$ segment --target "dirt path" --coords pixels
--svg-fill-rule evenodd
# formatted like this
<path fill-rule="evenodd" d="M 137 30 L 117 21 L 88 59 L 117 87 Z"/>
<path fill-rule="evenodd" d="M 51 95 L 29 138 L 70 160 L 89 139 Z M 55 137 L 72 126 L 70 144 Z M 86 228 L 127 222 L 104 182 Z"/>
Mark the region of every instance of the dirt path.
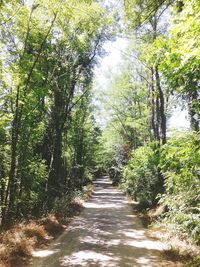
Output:
<path fill-rule="evenodd" d="M 69 267 L 73 266 L 80 267 L 85 266 L 117 267 L 158 266 L 163 266 L 159 259 L 159 251 L 163 249 L 162 243 L 150 239 L 145 236 L 145 231 L 139 219 L 133 213 L 129 204 L 123 194 L 113 187 L 107 177 L 103 177 L 95 182 L 96 188 L 93 196 L 89 202 L 85 203 L 85 209 L 78 218 L 74 220 L 65 233 L 50 246 L 48 250 L 39 251 L 35 254 L 38 258 L 34 260 L 30 267 L 54 267 L 65 266 Z"/>

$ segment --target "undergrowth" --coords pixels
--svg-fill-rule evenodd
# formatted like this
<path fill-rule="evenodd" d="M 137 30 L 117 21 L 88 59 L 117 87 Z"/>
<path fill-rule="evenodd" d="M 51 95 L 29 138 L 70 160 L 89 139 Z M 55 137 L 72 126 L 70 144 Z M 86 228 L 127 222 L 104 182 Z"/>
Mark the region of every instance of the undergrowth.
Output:
<path fill-rule="evenodd" d="M 161 205 L 151 209 L 141 211 L 135 208 L 139 214 L 144 226 L 150 230 L 149 234 L 151 238 L 160 239 L 167 245 L 167 249 L 162 252 L 163 259 L 168 261 L 181 263 L 181 266 L 190 267 L 200 267 L 200 258 L 199 247 L 188 233 L 183 231 L 181 227 L 176 224 L 172 224 L 167 220 L 165 220 L 166 207 Z"/>
<path fill-rule="evenodd" d="M 91 195 L 93 191 L 93 185 L 88 185 L 90 186 L 85 187 L 83 192 L 76 195 L 71 201 L 66 203 L 62 199 L 61 203 L 64 205 L 59 205 L 59 209 L 55 209 L 53 214 L 49 214 L 47 217 L 37 220 L 24 223 L 19 223 L 13 226 L 9 230 L 5 231 L 0 234 L 0 267 L 15 267 L 19 265 L 23 262 L 28 260 L 32 255 L 33 250 L 49 243 L 52 239 L 56 237 L 63 232 L 69 222 L 73 216 L 77 215 L 83 208 L 83 201 L 88 199 Z"/>

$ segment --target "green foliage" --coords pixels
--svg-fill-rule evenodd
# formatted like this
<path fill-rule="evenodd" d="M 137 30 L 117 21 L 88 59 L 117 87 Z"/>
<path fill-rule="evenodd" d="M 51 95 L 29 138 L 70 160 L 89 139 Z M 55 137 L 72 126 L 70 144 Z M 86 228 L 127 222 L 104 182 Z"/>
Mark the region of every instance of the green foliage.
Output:
<path fill-rule="evenodd" d="M 43 212 L 42 207 L 38 208 L 41 204 L 41 203 L 45 201 L 46 195 L 43 190 L 43 184 L 44 186 L 47 180 L 48 174 L 48 172 L 47 167 L 44 160 L 42 160 L 38 157 L 34 157 L 28 160 L 27 159 L 25 166 L 20 170 L 21 172 L 21 187 L 19 183 L 18 188 L 19 192 L 20 190 L 19 196 L 16 200 L 16 205 L 18 212 L 17 216 L 20 217 L 24 217 L 32 215 L 37 215 L 37 216 Z"/>
<path fill-rule="evenodd" d="M 141 147 L 133 151 L 127 165 L 123 168 L 123 176 L 122 185 L 125 190 L 129 195 L 137 200 L 141 203 L 143 207 L 151 206 L 155 200 L 156 196 L 160 189 L 158 188 L 159 182 L 158 166 L 159 162 L 159 150 L 154 150 L 150 145 L 145 147 Z"/>
<path fill-rule="evenodd" d="M 199 243 L 200 241 L 200 205 L 199 207 L 200 199 L 200 176 L 199 172 L 200 166 L 199 127 L 200 117 L 199 72 L 200 46 L 199 31 L 200 5 L 198 0 L 191 1 L 187 0 L 179 1 L 153 1 L 149 0 L 145 1 L 141 0 L 133 1 L 125 0 L 125 14 L 128 21 L 128 26 L 132 29 L 138 29 L 137 33 L 142 39 L 141 45 L 138 52 L 140 60 L 151 69 L 152 75 L 150 81 L 147 75 L 145 77 L 150 84 L 151 118 L 152 123 L 151 127 L 154 133 L 154 136 L 158 141 L 163 137 L 164 130 L 159 137 L 159 127 L 165 130 L 165 120 L 169 115 L 168 106 L 170 98 L 181 99 L 181 105 L 188 110 L 191 124 L 191 129 L 197 133 L 179 135 L 178 132 L 166 142 L 168 144 L 160 148 L 161 152 L 161 159 L 154 162 L 150 162 L 152 157 L 147 148 L 142 147 L 137 149 L 133 152 L 132 156 L 124 170 L 124 185 L 129 194 L 133 196 L 141 195 L 148 196 L 148 190 L 144 189 L 149 187 L 148 181 L 153 181 L 149 188 L 159 187 L 152 171 L 152 166 L 156 166 L 160 183 L 165 177 L 165 194 L 161 198 L 160 202 L 164 204 L 168 208 L 167 221 L 175 225 L 178 230 L 189 233 L 190 236 Z M 165 19 L 165 15 L 171 23 L 168 31 L 164 31 Z M 163 15 L 168 5 L 172 5 L 171 12 Z M 152 154 L 157 153 L 154 147 Z M 152 197 L 152 199 L 156 198 L 156 194 Z M 136 187 L 141 184 L 141 188 Z M 170 92 L 174 95 L 172 98 Z"/>
<path fill-rule="evenodd" d="M 129 20 L 128 23 L 131 27 L 132 28 L 136 28 L 140 27 L 144 24 L 148 24 L 149 22 L 153 20 L 153 19 L 160 9 L 163 10 L 163 5 L 165 9 L 165 7 L 170 4 L 171 0 L 162 1 L 164 0 L 156 0 L 158 1 L 152 0 L 125 0 L 124 2 L 126 15 Z"/>
<path fill-rule="evenodd" d="M 165 45 L 166 50 L 167 49 L 165 57 L 163 63 L 164 64 L 163 69 L 164 73 L 168 74 L 167 76 L 171 82 L 172 88 L 177 90 L 183 93 L 194 88 L 198 86 L 197 82 L 199 75 L 199 69 L 198 71 L 200 53 L 199 48 L 200 41 L 196 34 L 199 28 L 200 18 L 199 20 L 200 6 L 198 1 L 184 1 L 184 9 L 179 13 L 175 12 L 173 19 L 175 23 L 171 29 L 171 37 Z M 171 79 L 169 76 L 169 72 L 171 72 Z"/>
<path fill-rule="evenodd" d="M 199 243 L 200 241 L 200 175 L 200 133 L 194 133 L 192 134 L 184 134 L 176 135 L 169 140 L 167 145 L 163 148 L 160 166 L 165 177 L 165 183 L 166 193 L 162 197 L 161 202 L 167 206 L 169 210 L 168 215 L 168 220 L 178 225 L 183 230 L 187 232 Z"/>
<path fill-rule="evenodd" d="M 55 200 L 54 207 L 52 211 L 57 215 L 63 219 L 67 219 L 68 216 L 72 214 L 69 213 L 71 213 L 70 208 L 71 210 L 70 204 L 71 206 L 72 201 L 75 197 L 75 193 L 69 193 L 71 194 L 66 194 L 66 195 L 60 198 Z"/>
<path fill-rule="evenodd" d="M 113 12 L 107 12 L 101 1 L 85 0 L 51 0 L 19 1 L 0 1 L 0 119 L 0 215 L 3 222 L 24 216 L 39 215 L 51 211 L 67 216 L 77 203 L 71 203 L 91 180 L 94 174 L 108 172 L 115 183 L 121 182 L 125 191 L 140 202 L 142 207 L 146 208 L 157 202 L 158 193 L 163 193 L 163 175 L 165 179 L 165 193 L 159 201 L 168 207 L 167 219 L 177 226 L 180 231 L 188 232 L 200 244 L 200 146 L 199 125 L 200 107 L 199 103 L 200 57 L 200 40 L 199 36 L 200 14 L 200 1 L 124 0 L 126 24 L 131 31 L 129 35 L 130 42 L 121 65 L 111 79 L 101 99 L 108 122 L 100 129 L 95 120 L 92 90 L 93 69 L 97 55 L 101 54 L 103 42 L 113 35 Z M 188 108 L 192 128 L 196 133 L 176 135 L 168 140 L 167 145 L 163 146 L 166 142 L 166 119 L 168 115 L 169 92 L 175 93 Z M 172 18 L 170 30 L 168 33 L 164 15 Z M 177 2 L 170 14 L 164 12 L 172 2 Z M 137 33 L 132 36 L 133 29 L 137 29 Z"/>
<path fill-rule="evenodd" d="M 143 80 L 140 82 L 141 78 L 140 74 L 145 76 L 145 68 L 138 62 L 137 66 L 132 66 L 130 58 L 123 60 L 123 65 L 120 65 L 117 73 L 111 78 L 108 89 L 101 97 L 104 104 L 104 107 L 107 119 L 107 123 L 103 130 L 102 136 L 100 141 L 101 145 L 101 148 L 99 160 L 101 163 L 103 170 L 108 172 L 114 182 L 119 183 L 122 176 L 122 169 L 129 159 L 131 151 L 146 142 L 149 138 L 149 110 L 147 103 L 148 91 Z M 127 49 L 127 53 L 132 50 Z"/>
<path fill-rule="evenodd" d="M 16 217 L 41 214 L 47 210 L 52 210 L 55 202 L 67 192 L 72 194 L 78 187 L 79 191 L 91 178 L 95 164 L 95 154 L 98 146 L 97 137 L 99 133 L 92 114 L 93 110 L 91 96 L 92 70 L 96 57 L 102 49 L 102 44 L 112 33 L 113 14 L 107 14 L 105 8 L 96 1 L 85 0 L 77 1 L 72 0 L 66 1 L 51 0 L 27 1 L 17 1 L 13 0 L 8 3 L 3 2 L 0 14 L 0 75 L 1 79 L 0 86 L 0 115 L 1 119 L 0 128 L 0 199 L 3 204 L 1 215 L 9 220 Z"/>
<path fill-rule="evenodd" d="M 199 20 L 200 8 L 199 1 L 194 1 L 184 0 L 183 3 L 182 11 L 178 13 L 176 7 L 174 8 L 172 18 L 173 22 L 170 33 L 170 37 L 167 37 L 159 43 L 154 43 L 153 51 L 161 51 L 162 55 L 157 59 L 160 63 L 159 67 L 162 74 L 166 81 L 170 91 L 178 95 L 183 101 L 183 105 L 187 105 L 191 120 L 191 125 L 194 130 L 199 130 L 200 104 L 199 106 L 199 83 L 200 75 L 199 77 L 200 53 L 199 47 L 200 41 L 198 34 L 200 19 Z"/>

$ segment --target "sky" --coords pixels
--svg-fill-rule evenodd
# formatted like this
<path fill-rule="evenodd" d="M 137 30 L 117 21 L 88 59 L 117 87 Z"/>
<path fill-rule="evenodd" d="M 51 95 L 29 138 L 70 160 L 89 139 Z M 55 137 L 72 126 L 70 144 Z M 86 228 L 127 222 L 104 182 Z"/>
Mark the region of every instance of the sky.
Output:
<path fill-rule="evenodd" d="M 104 49 L 106 53 L 106 57 L 105 55 L 104 57 L 99 59 L 99 63 L 96 67 L 94 71 L 95 77 L 95 86 L 100 87 L 104 87 L 105 89 L 109 81 L 109 79 L 111 75 L 116 73 L 118 69 L 118 67 L 122 60 L 123 54 L 122 54 L 125 50 L 128 45 L 128 43 L 127 39 L 123 38 L 118 38 L 114 41 L 109 41 L 104 44 Z"/>
<path fill-rule="evenodd" d="M 95 92 L 94 97 L 94 105 L 96 106 L 95 117 L 98 124 L 102 127 L 106 124 L 106 120 L 108 117 L 106 119 L 105 111 L 103 107 L 103 103 L 98 100 L 99 93 L 100 94 L 108 89 L 111 78 L 118 70 L 118 68 L 123 58 L 123 51 L 125 51 L 128 44 L 127 40 L 124 38 L 118 38 L 114 41 L 109 41 L 105 43 L 103 47 L 106 53 L 106 55 L 98 60 L 98 64 L 96 66 L 94 70 L 94 88 Z"/>
<path fill-rule="evenodd" d="M 171 117 L 168 122 L 169 128 L 171 130 L 185 130 L 190 128 L 190 125 L 189 118 L 187 110 L 182 110 L 181 107 L 178 107 L 174 109 Z"/>
<path fill-rule="evenodd" d="M 94 74 L 94 86 L 96 93 L 101 92 L 105 92 L 108 87 L 110 79 L 114 73 L 115 74 L 118 70 L 118 66 L 122 63 L 123 55 L 126 50 L 128 43 L 127 39 L 123 38 L 118 38 L 114 41 L 109 41 L 104 44 L 104 47 L 106 54 L 104 57 L 99 59 L 99 64 L 95 67 Z M 169 136 L 173 131 L 180 130 L 185 130 L 189 129 L 190 125 L 188 117 L 188 114 L 186 110 L 182 110 L 180 106 L 174 108 L 171 116 L 168 122 L 168 128 Z M 103 111 L 103 104 L 97 100 L 94 100 L 95 104 L 98 107 L 99 111 L 96 117 L 97 122 L 104 126 L 106 120 L 105 115 Z"/>

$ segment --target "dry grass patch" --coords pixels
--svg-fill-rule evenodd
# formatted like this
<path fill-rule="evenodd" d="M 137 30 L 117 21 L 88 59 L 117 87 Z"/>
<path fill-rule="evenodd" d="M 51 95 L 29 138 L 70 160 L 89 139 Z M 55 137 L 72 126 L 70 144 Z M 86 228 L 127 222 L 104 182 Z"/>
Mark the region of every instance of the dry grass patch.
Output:
<path fill-rule="evenodd" d="M 193 241 L 189 236 L 183 233 L 176 231 L 174 226 L 166 223 L 160 222 L 156 221 L 158 222 L 153 223 L 147 232 L 147 234 L 149 237 L 161 240 L 166 244 L 167 249 L 165 249 L 162 253 L 162 259 L 170 262 L 175 264 L 171 266 L 199 267 L 200 265 L 200 257 L 199 248 Z"/>
<path fill-rule="evenodd" d="M 0 247 L 0 267 L 7 267 L 8 265 L 8 255 L 7 250 L 5 245 L 1 244 Z M 2 239 L 1 242 L 2 244 Z"/>
<path fill-rule="evenodd" d="M 9 230 L 1 234 L 0 239 L 0 267 L 14 267 L 21 266 L 21 262 L 31 257 L 33 249 L 44 243 L 46 243 L 49 237 L 43 226 L 36 223 L 36 222 L 32 222 L 28 224 L 19 224 L 14 226 Z"/>
<path fill-rule="evenodd" d="M 147 215 L 148 215 L 151 221 L 154 221 L 160 217 L 162 217 L 166 211 L 166 206 L 162 205 L 158 205 L 160 206 L 156 206 L 156 207 L 151 209 L 147 211 Z"/>
<path fill-rule="evenodd" d="M 143 212 L 138 212 L 137 205 L 133 205 L 134 210 L 137 212 L 142 221 L 144 226 L 149 229 L 146 231 L 146 235 L 152 239 L 158 240 L 162 240 L 166 245 L 168 249 L 164 250 L 162 253 L 163 262 L 167 261 L 165 266 L 175 267 L 173 266 L 180 267 L 184 266 L 187 267 L 200 267 L 200 258 L 199 247 L 194 242 L 187 234 L 182 232 L 181 230 L 177 229 L 177 226 L 170 223 L 162 219 L 166 211 L 166 207 L 161 205 Z"/>
<path fill-rule="evenodd" d="M 8 265 L 2 261 L 0 259 L 0 267 L 8 267 Z"/>
<path fill-rule="evenodd" d="M 187 262 L 191 260 L 192 260 L 192 255 L 189 253 L 184 253 L 186 254 L 181 253 L 179 249 L 174 247 L 172 247 L 163 251 L 163 255 L 165 259 L 173 261 Z"/>
<path fill-rule="evenodd" d="M 60 224 L 55 215 L 51 214 L 47 217 L 48 218 L 43 219 L 42 223 L 45 230 L 45 231 L 54 236 L 55 236 L 61 233 L 65 228 L 62 224 Z"/>
<path fill-rule="evenodd" d="M 64 231 L 66 227 L 62 223 L 62 217 L 59 218 L 59 212 L 57 215 L 49 214 L 47 218 L 42 219 L 38 221 L 34 221 L 24 224 L 26 223 L 19 224 L 14 226 L 9 230 L 5 232 L 0 235 L 0 267 L 14 267 L 21 266 L 21 263 L 26 260 L 32 256 L 32 252 L 35 248 L 40 247 L 44 244 L 45 245 L 54 237 L 58 236 L 60 234 Z M 68 207 L 67 213 L 67 217 L 63 222 L 68 224 L 72 217 L 78 214 L 82 211 L 83 207 L 83 202 L 89 199 L 93 193 L 94 187 L 93 185 L 90 185 L 85 188 L 83 195 L 81 197 L 77 196 L 71 202 Z"/>
<path fill-rule="evenodd" d="M 79 197 L 75 197 L 70 204 L 71 215 L 74 216 L 72 215 L 76 215 L 78 214 L 82 211 L 83 207 L 83 199 Z"/>
<path fill-rule="evenodd" d="M 178 248 L 176 247 L 172 247 L 168 249 L 163 251 L 163 255 L 162 255 L 165 260 L 168 260 L 175 263 L 179 263 L 181 265 L 179 266 L 192 267 L 199 267 L 200 265 L 200 254 L 199 256 L 196 254 L 191 253 L 191 251 L 187 251 L 185 250 L 184 252 Z"/>
<path fill-rule="evenodd" d="M 45 243 L 48 239 L 49 241 L 49 237 L 43 225 L 38 225 L 37 223 L 33 222 L 29 223 L 31 224 L 25 225 L 24 224 L 23 230 L 24 234 L 29 238 L 33 238 L 37 240 L 35 240 L 36 245 L 37 243 L 41 244 L 39 243 Z"/>
<path fill-rule="evenodd" d="M 7 231 L 3 237 L 3 244 L 5 244 L 8 255 L 12 257 L 28 257 L 31 255 L 33 243 L 33 239 L 30 239 L 26 237 L 26 236 L 20 227 L 18 228 L 12 229 L 11 231 Z"/>

